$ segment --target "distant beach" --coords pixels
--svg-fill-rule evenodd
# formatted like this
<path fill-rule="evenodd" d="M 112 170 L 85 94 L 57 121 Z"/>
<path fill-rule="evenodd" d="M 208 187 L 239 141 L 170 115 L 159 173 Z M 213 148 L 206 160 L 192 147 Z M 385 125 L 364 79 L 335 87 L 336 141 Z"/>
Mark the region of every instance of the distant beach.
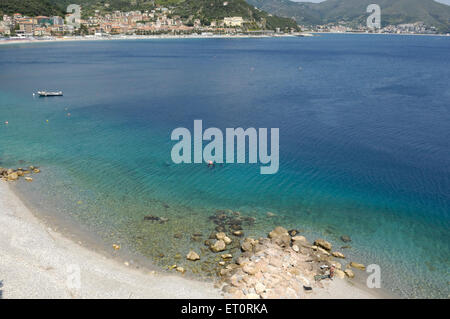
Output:
<path fill-rule="evenodd" d="M 111 36 L 75 36 L 55 37 L 50 39 L 46 38 L 32 38 L 34 39 L 26 38 L 22 39 L 18 38 L 10 39 L 0 39 L 0 45 L 16 44 L 39 43 L 58 42 L 81 41 L 98 41 L 121 40 L 134 40 L 181 39 L 232 39 L 263 38 L 292 37 L 297 36 L 304 37 L 313 36 L 309 33 L 300 33 L 298 34 L 288 34 L 266 35 L 246 35 L 242 34 L 232 35 L 228 34 L 220 35 L 213 34 L 179 35 L 143 35 L 135 36 L 131 35 Z"/>

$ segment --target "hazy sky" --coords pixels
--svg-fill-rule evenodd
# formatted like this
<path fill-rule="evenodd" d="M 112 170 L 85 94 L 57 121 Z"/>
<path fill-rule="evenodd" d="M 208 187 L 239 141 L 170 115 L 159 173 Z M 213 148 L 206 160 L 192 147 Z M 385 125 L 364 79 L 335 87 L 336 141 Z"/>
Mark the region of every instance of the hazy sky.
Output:
<path fill-rule="evenodd" d="M 323 0 L 293 0 L 291 1 L 302 2 L 316 2 L 314 3 L 325 1 Z M 450 0 L 435 0 L 436 2 L 440 2 L 445 4 L 450 5 Z M 373 2 L 376 3 L 376 1 Z"/>

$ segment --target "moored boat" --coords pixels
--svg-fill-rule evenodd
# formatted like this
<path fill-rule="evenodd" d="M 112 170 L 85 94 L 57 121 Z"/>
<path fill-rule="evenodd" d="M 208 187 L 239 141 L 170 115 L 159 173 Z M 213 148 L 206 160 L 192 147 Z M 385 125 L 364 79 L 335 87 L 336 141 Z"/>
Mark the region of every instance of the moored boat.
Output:
<path fill-rule="evenodd" d="M 63 92 L 61 91 L 38 91 L 39 96 L 43 97 L 52 96 L 63 96 Z"/>

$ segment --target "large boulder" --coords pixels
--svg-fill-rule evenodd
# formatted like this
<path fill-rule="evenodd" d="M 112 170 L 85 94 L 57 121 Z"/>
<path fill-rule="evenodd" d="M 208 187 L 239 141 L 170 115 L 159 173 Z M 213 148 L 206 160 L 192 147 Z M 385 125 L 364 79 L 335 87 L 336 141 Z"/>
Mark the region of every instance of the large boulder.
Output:
<path fill-rule="evenodd" d="M 327 241 L 323 239 L 316 239 L 314 243 L 314 245 L 321 247 L 326 250 L 330 251 L 332 247 L 331 243 L 330 243 Z"/>
<path fill-rule="evenodd" d="M 246 238 L 242 244 L 241 247 L 242 251 L 246 252 L 250 252 L 253 251 L 254 246 L 256 245 L 257 241 L 251 238 Z"/>
<path fill-rule="evenodd" d="M 14 172 L 10 174 L 7 177 L 9 181 L 16 181 L 19 177 L 20 176 L 16 173 Z"/>
<path fill-rule="evenodd" d="M 291 241 L 291 237 L 286 229 L 280 226 L 279 226 L 269 233 L 269 237 L 272 241 L 274 243 L 282 247 L 285 247 L 290 245 Z"/>

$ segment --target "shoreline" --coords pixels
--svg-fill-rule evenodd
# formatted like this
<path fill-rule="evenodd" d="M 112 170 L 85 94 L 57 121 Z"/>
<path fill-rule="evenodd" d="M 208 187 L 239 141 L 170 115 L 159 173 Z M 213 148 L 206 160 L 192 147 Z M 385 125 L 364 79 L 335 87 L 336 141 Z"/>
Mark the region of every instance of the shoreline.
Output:
<path fill-rule="evenodd" d="M 28 44 L 43 43 L 69 42 L 86 41 L 103 41 L 138 40 L 157 40 L 190 39 L 247 39 L 278 38 L 305 37 L 316 37 L 322 34 L 341 34 L 364 35 L 416 36 L 449 37 L 450 34 L 426 34 L 404 33 L 399 34 L 395 33 L 376 33 L 354 32 L 312 32 L 308 31 L 294 34 L 264 35 L 201 35 L 202 34 L 194 35 L 130 35 L 108 36 L 70 36 L 47 38 L 43 38 L 5 39 L 0 39 L 0 45 Z"/>
<path fill-rule="evenodd" d="M 6 182 L 0 181 L 0 223 L 2 230 L 0 234 L 0 281 L 3 281 L 2 294 L 3 298 L 42 298 L 46 299 L 89 298 L 149 298 L 154 299 L 171 298 L 216 299 L 222 297 L 219 290 L 210 283 L 184 278 L 178 275 L 168 275 L 144 269 L 138 269 L 121 264 L 117 261 L 90 250 L 72 241 L 60 233 L 47 226 L 33 214 L 14 193 Z M 76 285 L 78 269 L 80 276 L 80 286 Z"/>
<path fill-rule="evenodd" d="M 210 299 L 231 297 L 221 292 L 217 284 L 198 280 L 189 276 L 173 275 L 151 270 L 145 266 L 129 265 L 76 242 L 69 235 L 70 231 L 62 234 L 59 229 L 50 227 L 30 210 L 6 182 L 0 181 L 0 218 L 2 230 L 0 238 L 0 280 L 3 280 L 3 298 L 148 298 L 152 299 L 167 298 L 194 298 Z M 317 299 L 355 299 L 396 298 L 382 291 L 369 289 L 357 280 L 337 279 L 327 280 L 305 298 Z M 67 288 L 68 274 L 74 265 L 80 269 L 81 277 L 81 289 Z"/>
<path fill-rule="evenodd" d="M 0 45 L 22 44 L 37 43 L 67 42 L 86 41 L 109 41 L 132 40 L 152 40 L 175 39 L 244 39 L 253 38 L 257 39 L 266 38 L 303 37 L 309 37 L 313 35 L 310 33 L 305 33 L 301 34 L 291 34 L 269 35 L 213 35 L 160 35 L 140 35 L 99 36 L 70 36 L 47 38 L 39 39 L 41 38 L 26 38 L 22 39 L 18 38 L 5 40 L 7 39 L 0 40 Z"/>

